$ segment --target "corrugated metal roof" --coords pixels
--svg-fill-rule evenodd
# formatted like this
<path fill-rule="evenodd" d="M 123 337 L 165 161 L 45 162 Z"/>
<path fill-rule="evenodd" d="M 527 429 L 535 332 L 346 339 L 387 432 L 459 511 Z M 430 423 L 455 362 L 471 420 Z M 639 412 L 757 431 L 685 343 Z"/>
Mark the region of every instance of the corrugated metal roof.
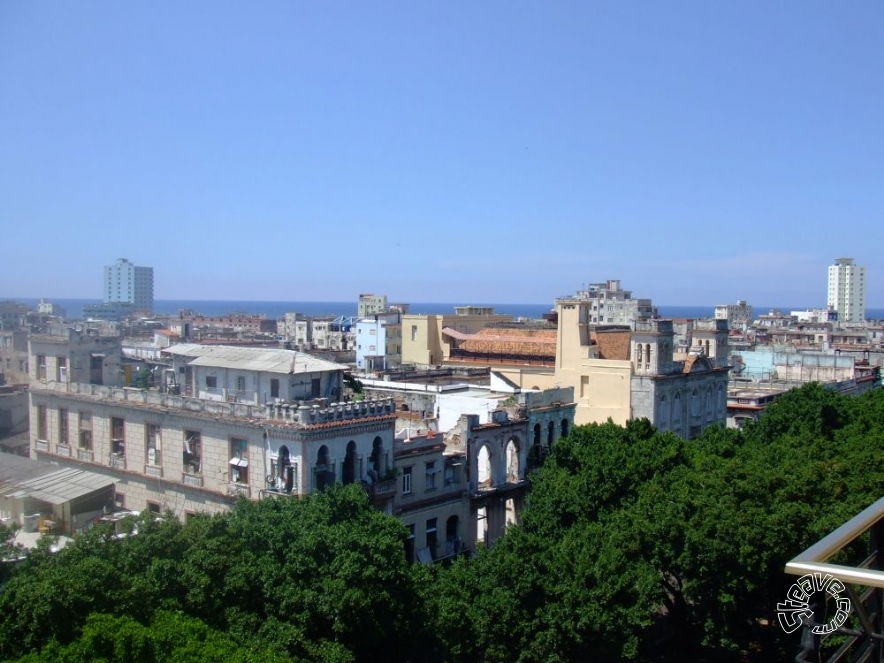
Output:
<path fill-rule="evenodd" d="M 115 483 L 113 479 L 93 472 L 71 468 L 63 468 L 39 461 L 0 453 L 0 495 L 6 496 L 27 494 L 38 500 L 54 504 L 62 504 L 80 496 L 86 495 Z"/>
<path fill-rule="evenodd" d="M 82 470 L 66 468 L 20 483 L 19 488 L 36 499 L 53 504 L 62 504 L 78 497 L 90 494 L 115 483 L 113 479 L 102 475 Z"/>
<path fill-rule="evenodd" d="M 346 366 L 317 358 L 305 353 L 282 349 L 237 347 L 220 345 L 176 344 L 164 350 L 164 353 L 182 357 L 193 357 L 190 365 L 237 369 L 242 370 L 289 374 L 344 370 Z"/>

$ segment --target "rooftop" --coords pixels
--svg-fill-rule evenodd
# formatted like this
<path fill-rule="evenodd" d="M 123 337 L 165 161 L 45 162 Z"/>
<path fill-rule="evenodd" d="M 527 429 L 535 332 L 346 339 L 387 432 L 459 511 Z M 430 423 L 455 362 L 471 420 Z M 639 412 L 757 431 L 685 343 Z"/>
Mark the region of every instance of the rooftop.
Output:
<path fill-rule="evenodd" d="M 163 350 L 163 354 L 186 358 L 193 358 L 189 365 L 224 368 L 235 368 L 241 370 L 287 374 L 309 373 L 345 370 L 346 366 L 317 358 L 308 354 L 289 350 L 273 348 L 236 347 L 223 345 L 177 344 Z"/>

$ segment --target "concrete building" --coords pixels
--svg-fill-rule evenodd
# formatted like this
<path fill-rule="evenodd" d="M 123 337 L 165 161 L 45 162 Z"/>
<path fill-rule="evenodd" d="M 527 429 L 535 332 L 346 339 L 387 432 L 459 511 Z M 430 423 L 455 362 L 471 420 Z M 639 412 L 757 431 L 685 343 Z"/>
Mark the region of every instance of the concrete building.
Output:
<path fill-rule="evenodd" d="M 470 525 L 469 540 L 477 544 L 490 545 L 502 535 L 507 525 L 518 523 L 527 490 L 528 443 L 526 422 L 522 417 L 512 418 L 506 410 L 495 410 L 489 423 L 481 424 L 477 415 L 464 415 L 451 435 L 449 449 L 465 453 L 467 461 L 467 476 L 469 489 Z"/>
<path fill-rule="evenodd" d="M 24 330 L 12 330 L 8 331 L 0 331 L 0 374 L 2 378 L 1 384 L 28 384 L 29 380 L 28 369 L 28 332 Z"/>
<path fill-rule="evenodd" d="M 342 376 L 343 366 L 295 351 L 272 348 L 234 347 L 219 345 L 178 344 L 164 349 L 162 354 L 170 359 L 179 384 L 183 386 L 183 393 L 200 399 L 257 404 L 324 398 L 336 402 L 342 395 Z"/>
<path fill-rule="evenodd" d="M 658 317 L 657 309 L 653 305 L 651 299 L 635 299 L 632 295 L 632 291 L 622 290 L 620 280 L 609 280 L 603 283 L 590 284 L 585 290 L 578 291 L 574 299 L 590 301 L 589 318 L 589 323 L 597 325 L 625 325 L 633 328 L 637 321 L 649 320 Z"/>
<path fill-rule="evenodd" d="M 744 300 L 738 300 L 736 304 L 722 305 L 716 305 L 714 312 L 714 319 L 721 320 L 726 320 L 730 329 L 736 329 L 745 330 L 752 324 L 753 318 L 753 308 Z"/>
<path fill-rule="evenodd" d="M 466 457 L 464 453 L 448 450 L 442 436 L 432 432 L 397 439 L 394 444 L 394 460 L 398 481 L 393 514 L 405 524 L 410 533 L 406 548 L 406 554 L 409 561 L 429 562 L 454 556 L 468 550 L 469 520 L 469 504 L 468 487 L 465 477 Z"/>
<path fill-rule="evenodd" d="M 25 325 L 27 316 L 32 310 L 29 306 L 13 301 L 2 301 L 0 304 L 0 330 L 9 331 L 23 329 Z"/>
<path fill-rule="evenodd" d="M 359 294 L 357 306 L 357 317 L 361 319 L 377 314 L 385 313 L 388 310 L 387 295 L 376 295 L 369 293 Z"/>
<path fill-rule="evenodd" d="M 57 304 L 49 302 L 43 298 L 41 298 L 38 304 L 37 310 L 39 314 L 49 316 L 63 318 L 66 314 L 66 310 Z"/>
<path fill-rule="evenodd" d="M 29 401 L 26 385 L 2 385 L 0 389 L 0 452 L 26 456 L 29 452 Z"/>
<path fill-rule="evenodd" d="M 837 312 L 839 321 L 849 323 L 862 322 L 865 318 L 865 268 L 855 264 L 854 258 L 838 258 L 828 269 L 828 280 L 827 305 Z"/>
<path fill-rule="evenodd" d="M 791 316 L 797 323 L 819 323 L 836 322 L 838 319 L 838 313 L 831 307 L 814 309 L 810 308 L 803 310 L 795 310 L 789 312 Z"/>
<path fill-rule="evenodd" d="M 97 339 L 83 338 L 72 332 L 70 337 L 31 339 L 30 431 L 32 456 L 67 467 L 85 469 L 111 478 L 117 483 L 118 507 L 171 511 L 180 517 L 194 511 L 217 512 L 228 509 L 239 496 L 255 499 L 267 495 L 304 495 L 335 482 L 371 482 L 386 475 L 392 466 L 395 407 L 391 399 L 353 404 L 336 403 L 312 395 L 340 393 L 343 367 L 290 351 L 252 349 L 181 345 L 169 349 L 174 372 L 196 397 L 178 395 L 175 390 L 159 391 L 119 387 L 119 340 L 114 354 L 109 346 L 97 353 Z M 381 502 L 392 499 L 394 490 L 377 498 Z M 278 396 L 272 396 L 274 380 L 278 381 Z M 94 360 L 101 356 L 103 372 Z"/>
<path fill-rule="evenodd" d="M 356 368 L 368 372 L 380 371 L 399 366 L 401 362 L 402 329 L 400 313 L 396 312 L 377 314 L 359 320 L 356 324 Z"/>
<path fill-rule="evenodd" d="M 137 312 L 152 312 L 154 300 L 153 268 L 136 266 L 124 258 L 119 258 L 115 264 L 104 268 L 104 300 L 105 304 L 123 303 L 132 305 Z"/>

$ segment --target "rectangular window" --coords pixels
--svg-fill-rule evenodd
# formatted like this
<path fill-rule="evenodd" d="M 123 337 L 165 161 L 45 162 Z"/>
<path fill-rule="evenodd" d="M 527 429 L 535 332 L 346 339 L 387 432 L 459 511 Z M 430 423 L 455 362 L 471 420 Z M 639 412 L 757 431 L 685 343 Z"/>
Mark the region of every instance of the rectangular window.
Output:
<path fill-rule="evenodd" d="M 413 563 L 415 558 L 414 556 L 415 540 L 415 524 L 408 524 L 409 535 L 405 543 L 407 561 L 410 563 Z"/>
<path fill-rule="evenodd" d="M 154 513 L 158 514 L 161 513 L 161 506 L 159 503 L 151 501 L 147 501 L 147 509 L 150 513 Z"/>
<path fill-rule="evenodd" d="M 229 442 L 229 461 L 231 482 L 239 484 L 248 484 L 249 480 L 248 473 L 248 440 L 236 438 L 231 438 Z"/>
<path fill-rule="evenodd" d="M 412 467 L 403 467 L 402 482 L 402 494 L 410 494 L 412 491 Z"/>
<path fill-rule="evenodd" d="M 270 396 L 273 398 L 278 398 L 280 391 L 279 386 L 280 388 L 280 383 L 279 379 L 272 378 L 270 382 Z"/>
<path fill-rule="evenodd" d="M 162 466 L 160 426 L 152 424 L 145 424 L 145 431 L 146 455 L 148 465 L 157 466 Z"/>
<path fill-rule="evenodd" d="M 437 518 L 431 518 L 426 521 L 426 547 L 429 551 L 433 559 L 436 559 L 437 535 Z"/>
<path fill-rule="evenodd" d="M 42 405 L 37 405 L 37 437 L 41 440 L 48 440 L 48 414 L 46 406 Z"/>
<path fill-rule="evenodd" d="M 207 389 L 213 389 L 217 388 L 217 376 L 206 376 L 205 381 L 205 385 Z"/>
<path fill-rule="evenodd" d="M 91 451 L 92 447 L 92 417 L 91 412 L 79 412 L 79 447 L 84 450 Z"/>
<path fill-rule="evenodd" d="M 426 490 L 432 490 L 436 488 L 436 476 L 435 461 L 431 461 L 426 463 Z"/>
<path fill-rule="evenodd" d="M 114 499 L 115 503 L 115 507 L 118 509 L 125 509 L 125 495 L 121 493 L 117 492 Z"/>
<path fill-rule="evenodd" d="M 418 329 L 417 325 L 412 325 L 411 330 L 411 340 L 416 342 L 418 333 Z"/>
<path fill-rule="evenodd" d="M 59 409 L 58 413 L 59 421 L 59 437 L 58 442 L 65 445 L 69 445 L 69 417 L 67 409 Z"/>
<path fill-rule="evenodd" d="M 201 434 L 197 431 L 185 430 L 184 434 L 183 463 L 185 472 L 191 474 L 198 475 L 202 473 L 201 456 Z"/>
<path fill-rule="evenodd" d="M 319 398 L 321 395 L 321 383 L 320 378 L 316 378 L 311 380 L 311 392 L 313 398 Z"/>
<path fill-rule="evenodd" d="M 111 420 L 111 452 L 119 457 L 125 457 L 125 424 L 124 419 L 113 417 Z"/>
<path fill-rule="evenodd" d="M 67 382 L 67 357 L 57 357 L 57 381 L 63 383 Z"/>
<path fill-rule="evenodd" d="M 236 390 L 240 392 L 245 391 L 246 387 L 246 380 L 244 376 L 236 376 Z"/>
<path fill-rule="evenodd" d="M 37 355 L 37 378 L 40 380 L 46 380 L 46 357 L 43 355 Z"/>

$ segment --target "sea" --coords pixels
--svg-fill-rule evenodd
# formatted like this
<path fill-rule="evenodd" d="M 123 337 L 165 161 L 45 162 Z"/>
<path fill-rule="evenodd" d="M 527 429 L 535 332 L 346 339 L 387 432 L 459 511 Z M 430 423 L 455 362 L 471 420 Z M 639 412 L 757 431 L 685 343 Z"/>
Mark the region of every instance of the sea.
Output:
<path fill-rule="evenodd" d="M 270 319 L 280 319 L 287 313 L 295 312 L 310 316 L 355 316 L 357 312 L 356 302 L 304 301 L 251 301 L 229 300 L 154 300 L 154 313 L 160 315 L 175 315 L 181 310 L 188 310 L 208 316 L 220 316 L 232 313 L 242 313 L 263 315 Z M 553 304 L 474 303 L 469 305 L 494 307 L 496 313 L 509 314 L 516 318 L 538 319 L 554 308 Z M 708 318 L 714 315 L 714 306 L 678 305 L 657 305 L 659 313 L 662 318 Z M 101 299 L 47 298 L 47 300 L 64 308 L 68 319 L 82 318 L 84 305 L 101 303 Z M 409 312 L 419 314 L 454 313 L 454 307 L 462 304 L 436 303 L 410 303 Z M 773 310 L 786 312 L 794 310 L 807 310 L 807 306 L 753 306 L 755 315 Z M 0 297 L 0 301 L 16 301 L 36 308 L 39 298 Z M 867 319 L 884 321 L 884 308 L 869 308 L 866 312 Z"/>

